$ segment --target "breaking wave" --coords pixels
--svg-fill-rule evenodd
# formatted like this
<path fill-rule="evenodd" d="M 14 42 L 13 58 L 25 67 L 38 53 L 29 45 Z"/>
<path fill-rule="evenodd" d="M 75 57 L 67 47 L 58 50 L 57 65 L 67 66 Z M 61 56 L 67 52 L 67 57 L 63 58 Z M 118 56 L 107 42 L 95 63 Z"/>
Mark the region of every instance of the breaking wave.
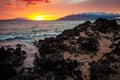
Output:
<path fill-rule="evenodd" d="M 60 33 L 51 32 L 53 33 L 42 33 L 28 34 L 19 34 L 11 33 L 13 34 L 0 35 L 0 41 L 5 41 L 18 40 L 29 40 L 38 39 L 36 38 L 40 39 L 41 38 L 42 39 L 46 37 L 54 37 L 58 35 Z"/>

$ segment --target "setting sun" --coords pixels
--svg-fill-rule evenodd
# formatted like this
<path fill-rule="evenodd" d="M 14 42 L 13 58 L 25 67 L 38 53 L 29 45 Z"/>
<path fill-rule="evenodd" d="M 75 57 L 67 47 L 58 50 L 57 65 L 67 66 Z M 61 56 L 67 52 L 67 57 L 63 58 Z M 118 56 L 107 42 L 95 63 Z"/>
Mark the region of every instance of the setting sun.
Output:
<path fill-rule="evenodd" d="M 41 16 L 37 16 L 36 15 L 35 20 L 43 20 L 45 19 Z"/>
<path fill-rule="evenodd" d="M 28 15 L 27 18 L 30 20 L 35 20 L 39 21 L 44 20 L 44 16 L 35 14 L 30 14 L 32 15 Z"/>
<path fill-rule="evenodd" d="M 29 14 L 31 15 L 26 15 L 26 19 L 27 18 L 30 20 L 35 20 L 39 21 L 44 20 L 56 20 L 57 16 L 49 15 L 37 14 Z"/>

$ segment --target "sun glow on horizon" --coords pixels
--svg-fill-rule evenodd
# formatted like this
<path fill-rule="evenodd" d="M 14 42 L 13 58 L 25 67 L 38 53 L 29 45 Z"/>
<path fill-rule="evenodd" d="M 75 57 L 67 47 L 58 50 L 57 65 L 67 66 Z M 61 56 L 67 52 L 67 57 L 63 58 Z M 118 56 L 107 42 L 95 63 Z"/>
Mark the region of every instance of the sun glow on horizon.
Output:
<path fill-rule="evenodd" d="M 39 21 L 44 20 L 44 17 L 43 16 L 35 15 L 30 15 L 26 17 L 30 20 L 34 20 Z"/>
<path fill-rule="evenodd" d="M 36 16 L 35 19 L 36 20 L 41 21 L 39 20 L 44 20 L 44 17 L 40 16 Z"/>
<path fill-rule="evenodd" d="M 34 20 L 38 21 L 45 20 L 56 20 L 56 17 L 52 15 L 40 15 L 36 14 L 32 14 L 25 17 L 28 18 L 30 20 Z"/>

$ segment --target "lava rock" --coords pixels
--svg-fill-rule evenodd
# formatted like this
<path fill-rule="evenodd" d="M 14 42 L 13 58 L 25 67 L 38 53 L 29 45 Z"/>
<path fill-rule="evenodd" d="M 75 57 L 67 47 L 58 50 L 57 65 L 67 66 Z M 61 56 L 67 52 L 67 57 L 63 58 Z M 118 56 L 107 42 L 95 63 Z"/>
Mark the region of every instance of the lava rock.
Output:
<path fill-rule="evenodd" d="M 108 20 L 105 18 L 99 18 L 93 23 L 96 24 L 96 29 L 99 31 L 104 33 L 117 30 L 118 29 L 120 29 L 120 28 L 115 20 Z"/>
<path fill-rule="evenodd" d="M 99 44 L 97 39 L 96 38 L 86 37 L 80 37 L 78 40 L 78 42 L 82 48 L 83 49 L 87 50 L 88 51 L 98 51 Z"/>
<path fill-rule="evenodd" d="M 55 80 L 57 79 L 60 80 L 64 80 L 68 78 L 66 77 L 71 77 L 75 75 L 78 77 L 81 77 L 82 79 L 81 74 L 82 74 L 80 70 L 75 70 L 79 64 L 76 60 L 70 60 L 72 59 L 66 60 L 62 58 L 62 59 L 57 58 L 55 61 L 51 60 L 51 58 L 42 58 L 39 60 L 37 61 L 41 61 L 36 63 L 39 63 L 35 65 L 35 66 L 34 72 L 35 71 L 34 73 L 39 74 L 41 76 L 45 76 L 47 78 L 49 75 L 51 79 L 52 76 L 56 77 L 55 78 Z"/>
<path fill-rule="evenodd" d="M 7 63 L 1 64 L 0 62 L 0 80 L 7 80 L 11 78 L 16 75 L 16 70 L 13 68 L 14 67 L 9 64 L 5 64 Z"/>
<path fill-rule="evenodd" d="M 14 49 L 10 47 L 6 49 L 7 48 L 1 47 L 0 50 L 0 80 L 7 80 L 15 76 L 16 75 L 18 75 L 16 74 L 20 72 L 16 70 L 18 69 L 16 69 L 14 68 L 22 65 L 25 58 L 25 54 L 26 52 L 21 50 L 21 48 L 18 48 Z"/>
<path fill-rule="evenodd" d="M 69 29 L 64 31 L 63 30 L 62 35 L 68 36 L 66 37 L 72 37 L 81 35 L 79 34 L 79 30 L 73 29 Z"/>
<path fill-rule="evenodd" d="M 73 56 L 77 58 L 81 55 L 81 56 L 85 54 L 85 55 L 92 56 L 91 59 L 91 61 L 95 59 L 92 59 L 98 55 L 92 55 L 95 54 L 101 54 L 102 51 L 100 50 L 103 45 L 99 44 L 103 41 L 107 41 L 108 40 L 112 42 L 113 44 L 110 46 L 109 46 L 112 51 L 108 53 L 102 53 L 104 54 L 102 58 L 101 58 L 95 62 L 91 62 L 90 67 L 90 80 L 109 80 L 109 76 L 113 74 L 118 74 L 118 66 L 114 65 L 115 62 L 119 63 L 120 53 L 120 48 L 119 35 L 120 27 L 115 20 L 110 20 L 103 18 L 99 18 L 93 23 L 89 22 L 91 21 L 87 21 L 84 23 L 79 25 L 72 29 L 65 30 L 60 34 L 54 38 L 45 38 L 44 40 L 40 40 L 37 42 L 35 44 L 38 49 L 39 53 L 39 57 L 35 57 L 34 64 L 35 67 L 34 68 L 33 74 L 37 74 L 45 78 L 43 79 L 63 80 L 67 79 L 69 76 L 69 78 L 73 78 L 75 80 L 83 80 L 82 72 L 79 68 L 78 70 L 78 66 L 85 66 L 84 62 L 79 62 L 74 59 L 72 59 L 72 55 Z M 64 58 L 64 52 L 68 52 L 71 56 L 66 61 Z M 113 33 L 112 39 L 111 36 L 106 36 L 110 33 Z M 116 67 L 116 69 L 110 66 L 111 65 L 112 65 Z"/>
<path fill-rule="evenodd" d="M 38 43 L 38 50 L 40 54 L 40 56 L 41 56 L 45 57 L 46 55 L 57 54 L 61 53 L 61 52 L 66 50 L 67 48 L 67 46 L 61 41 L 57 39 L 53 38 L 47 38 L 49 39 L 45 39 L 45 40 Z"/>

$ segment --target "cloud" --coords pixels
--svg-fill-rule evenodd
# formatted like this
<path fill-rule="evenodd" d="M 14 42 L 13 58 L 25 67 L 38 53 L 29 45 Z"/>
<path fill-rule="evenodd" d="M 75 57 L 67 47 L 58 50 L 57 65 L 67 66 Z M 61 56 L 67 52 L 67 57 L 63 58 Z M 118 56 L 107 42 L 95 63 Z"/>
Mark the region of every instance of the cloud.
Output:
<path fill-rule="evenodd" d="M 67 4 L 77 4 L 83 2 L 90 1 L 88 0 L 71 0 L 67 1 L 69 0 L 63 0 L 66 1 Z"/>
<path fill-rule="evenodd" d="M 20 1 L 29 2 L 51 2 L 48 0 L 22 0 Z"/>
<path fill-rule="evenodd" d="M 97 12 L 109 12 L 120 13 L 120 0 L 88 0 L 90 1 L 83 2 L 76 4 L 70 6 L 69 8 L 73 8 L 75 10 L 73 11 L 82 12 L 94 12 L 92 11 Z"/>
<path fill-rule="evenodd" d="M 16 0 L 7 0 L 3 1 L 1 0 L 0 2 L 0 6 L 5 7 L 6 6 L 10 6 L 11 7 L 15 6 L 15 4 Z"/>
<path fill-rule="evenodd" d="M 33 5 L 41 3 L 50 3 L 50 1 L 48 0 L 19 0 L 19 1 L 27 3 L 26 4 L 26 6 Z"/>
<path fill-rule="evenodd" d="M 16 6 L 14 4 L 10 3 L 5 3 L 5 5 L 13 7 L 11 6 Z"/>
<path fill-rule="evenodd" d="M 26 6 L 30 5 L 34 5 L 42 3 L 48 3 L 52 1 L 48 0 L 8 0 L 2 1 L 0 0 L 0 4 L 3 4 L 7 6 L 25 6 L 26 4 Z"/>

